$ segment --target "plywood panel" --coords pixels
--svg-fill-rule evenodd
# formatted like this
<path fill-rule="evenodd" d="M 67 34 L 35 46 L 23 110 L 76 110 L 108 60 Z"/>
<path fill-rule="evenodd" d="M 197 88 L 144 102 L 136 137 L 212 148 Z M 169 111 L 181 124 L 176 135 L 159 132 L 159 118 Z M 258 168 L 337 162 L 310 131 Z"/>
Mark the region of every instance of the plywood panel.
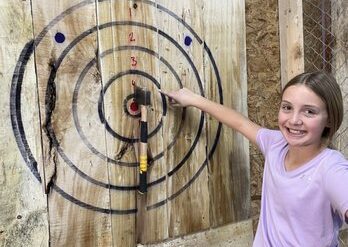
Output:
<path fill-rule="evenodd" d="M 0 76 L 1 80 L 0 93 L 0 180 L 0 246 L 48 246 L 48 229 L 46 197 L 40 184 L 42 176 L 39 172 L 37 164 L 41 159 L 41 142 L 37 92 L 36 87 L 36 79 L 33 60 L 33 49 L 32 45 L 33 33 L 31 18 L 30 1 L 0 1 L 0 62 Z"/>
<path fill-rule="evenodd" d="M 205 19 L 205 38 L 208 54 L 205 58 L 205 78 L 207 85 L 207 96 L 227 106 L 235 109 L 247 116 L 247 94 L 245 34 L 245 11 L 244 0 L 239 1 L 220 1 L 218 6 L 211 1 L 206 1 L 204 6 L 205 14 L 208 18 Z M 250 202 L 249 167 L 249 153 L 247 140 L 235 132 L 225 127 L 220 126 L 216 121 L 209 119 L 208 125 L 209 129 L 208 137 L 210 153 L 209 168 L 209 186 L 211 198 L 211 221 L 212 226 L 217 226 L 231 222 L 235 222 L 247 219 L 249 215 Z"/>
<path fill-rule="evenodd" d="M 43 137 L 43 163 L 46 181 L 46 190 L 48 194 L 50 229 L 50 241 L 53 246 L 106 246 L 112 243 L 111 232 L 109 189 L 106 161 L 102 155 L 106 150 L 104 129 L 98 117 L 98 101 L 102 87 L 97 66 L 95 62 L 97 49 L 96 20 L 96 9 L 93 1 L 62 1 L 50 2 L 37 0 L 32 2 L 34 33 L 36 40 L 35 53 L 39 92 Z"/>

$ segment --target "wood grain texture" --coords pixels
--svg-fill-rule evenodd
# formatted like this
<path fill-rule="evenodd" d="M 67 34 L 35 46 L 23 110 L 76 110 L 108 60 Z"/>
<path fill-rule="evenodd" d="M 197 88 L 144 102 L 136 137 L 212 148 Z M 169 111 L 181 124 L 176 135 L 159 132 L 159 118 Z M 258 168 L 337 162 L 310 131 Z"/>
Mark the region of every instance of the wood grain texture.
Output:
<path fill-rule="evenodd" d="M 96 66 L 92 66 L 83 78 L 85 67 L 96 57 L 97 45 L 97 33 L 86 31 L 96 26 L 95 7 L 94 3 L 75 1 L 58 1 L 53 3 L 45 1 L 33 1 L 32 6 L 34 30 L 34 36 L 43 38 L 36 45 L 35 53 L 43 134 L 43 164 L 45 169 L 46 185 L 48 194 L 50 230 L 50 243 L 54 246 L 104 246 L 110 245 L 112 240 L 110 230 L 111 224 L 109 215 L 99 212 L 110 210 L 109 190 L 105 187 L 108 183 L 106 162 L 92 152 L 88 145 L 88 143 L 100 152 L 105 154 L 105 130 L 98 120 L 98 100 L 101 89 L 101 85 Z M 58 33 L 65 36 L 65 40 L 56 39 Z"/>
<path fill-rule="evenodd" d="M 113 131 L 129 138 L 137 138 L 133 133 L 134 129 L 138 127 L 137 122 L 133 119 L 126 115 L 123 106 L 123 102 L 128 95 L 132 94 L 131 75 L 126 75 L 113 80 L 112 78 L 125 71 L 130 69 L 131 57 L 130 50 L 114 51 L 102 57 L 102 54 L 122 46 L 129 45 L 128 40 L 128 31 L 132 26 L 111 25 L 113 26 L 98 31 L 100 52 L 99 59 L 103 89 L 110 85 L 103 98 L 103 106 L 105 113 L 105 119 Z M 106 132 L 107 156 L 116 162 L 108 162 L 108 177 L 109 183 L 113 185 L 130 186 L 136 185 L 137 171 L 136 167 L 121 166 L 119 162 L 136 162 L 135 146 L 130 143 L 120 140 L 112 136 L 110 132 Z M 135 246 L 136 241 L 135 232 L 136 221 L 135 214 L 120 214 L 112 215 L 112 237 L 114 246 Z M 98 4 L 98 26 L 109 23 L 128 20 L 129 6 L 128 1 L 107 1 Z M 126 210 L 131 209 L 136 210 L 136 191 L 123 191 L 116 189 L 110 189 L 110 208 L 118 210 Z"/>
<path fill-rule="evenodd" d="M 166 91 L 179 89 L 184 86 L 213 100 L 219 101 L 221 96 L 228 97 L 228 91 L 233 91 L 233 97 L 226 101 L 227 105 L 244 111 L 245 83 L 244 24 L 238 18 L 243 19 L 243 2 L 233 3 L 224 2 L 221 9 L 209 2 L 192 0 L 124 1 L 61 0 L 53 3 L 41 0 L 33 0 L 31 4 L 34 44 L 32 70 L 26 71 L 34 78 L 37 110 L 28 120 L 27 124 L 37 123 L 38 128 L 29 134 L 33 141 L 30 146 L 35 148 L 35 157 L 41 170 L 42 184 L 48 198 L 48 214 L 50 234 L 49 241 L 52 246 L 134 246 L 138 243 L 148 244 L 201 231 L 224 224 L 245 219 L 245 187 L 242 183 L 249 176 L 245 168 L 245 142 L 233 133 L 223 129 L 222 136 L 218 134 L 218 124 L 199 110 L 192 108 L 176 108 L 169 105 L 166 98 L 158 92 L 159 87 Z M 149 132 L 148 147 L 149 165 L 147 177 L 149 185 L 147 194 L 137 194 L 138 178 L 138 161 L 139 117 L 131 108 L 134 99 L 132 81 L 139 86 L 147 88 L 151 93 L 151 104 L 148 108 L 148 122 Z M 215 20 L 214 15 L 222 15 L 221 20 Z M 227 63 L 233 63 L 233 70 L 229 69 Z M 217 87 L 220 75 L 223 83 Z M 234 30 L 233 25 L 240 25 L 239 29 Z M 230 165 L 236 163 L 233 172 Z M 238 37 L 238 42 L 229 42 Z M 222 140 L 222 145 L 214 148 Z M 221 88 L 228 90 L 222 93 Z"/>
<path fill-rule="evenodd" d="M 253 238 L 252 231 L 250 231 L 252 223 L 249 219 L 248 221 L 243 221 L 236 223 L 225 225 L 218 228 L 210 229 L 206 231 L 187 235 L 183 237 L 163 242 L 158 244 L 146 245 L 148 247 L 174 247 L 178 246 L 193 247 L 199 246 L 206 247 L 213 247 L 217 246 L 222 247 L 231 247 L 229 246 L 238 247 L 244 247 L 251 246 Z"/>
<path fill-rule="evenodd" d="M 169 237 L 174 237 L 184 235 L 190 232 L 200 231 L 209 227 L 209 208 L 208 175 L 204 162 L 206 158 L 206 129 L 204 125 L 205 117 L 201 112 L 196 109 L 191 108 L 181 109 L 170 109 L 168 111 L 167 124 L 164 129 L 170 129 L 163 138 L 169 140 L 174 138 L 175 142 L 171 150 L 168 150 L 166 157 L 167 165 L 169 172 L 167 188 L 169 200 L 168 205 L 168 223 Z M 183 86 L 188 88 L 200 94 L 204 93 L 203 62 L 203 43 L 199 43 L 194 34 L 203 39 L 203 1 L 179 1 L 159 0 L 157 3 L 175 14 L 176 18 L 172 16 L 167 12 L 163 11 L 159 13 L 159 21 L 158 25 L 161 30 L 174 39 L 174 41 L 168 42 L 170 40 L 161 38 L 159 51 L 162 56 L 169 61 L 179 76 L 179 82 L 173 79 L 172 75 L 162 74 L 163 78 L 163 89 L 167 91 L 175 89 L 176 90 Z M 192 39 L 192 43 L 185 43 L 185 39 Z M 175 140 L 176 131 L 180 131 L 178 136 Z M 185 120 L 181 119 L 185 113 Z M 183 126 L 179 126 L 183 120 Z"/>
<path fill-rule="evenodd" d="M 218 5 L 210 1 L 205 1 L 204 10 L 204 16 L 213 16 L 205 19 L 205 41 L 211 48 L 211 53 L 214 55 L 221 80 L 221 92 L 219 92 L 218 82 L 213 69 L 207 56 L 205 59 L 205 76 L 207 92 L 207 96 L 212 99 L 218 99 L 223 100 L 223 104 L 239 111 L 247 116 L 247 94 L 245 32 L 245 10 L 244 1 L 220 1 Z M 209 119 L 208 126 L 208 150 L 217 144 L 215 153 L 209 163 L 209 193 L 211 197 L 210 205 L 211 226 L 217 226 L 231 222 L 235 222 L 247 219 L 249 216 L 250 204 L 250 189 L 249 158 L 248 141 L 239 134 L 226 127 L 222 127 L 220 137 L 216 144 L 215 135 L 219 124 L 216 121 Z M 220 18 L 212 18 L 218 15 Z"/>
<path fill-rule="evenodd" d="M 280 0 L 278 4 L 279 10 L 279 26 L 280 46 L 281 54 L 280 52 L 281 62 L 281 81 L 283 86 L 292 78 L 296 75 L 304 71 L 304 61 L 303 28 L 302 5 L 302 1 L 297 0 L 293 1 Z"/>
<path fill-rule="evenodd" d="M 49 241 L 48 234 L 47 209 L 46 197 L 39 182 L 40 177 L 33 156 L 39 161 L 41 157 L 41 143 L 38 103 L 38 97 L 36 89 L 36 78 L 33 57 L 22 55 L 31 52 L 28 43 L 33 37 L 33 29 L 31 23 L 32 16 L 29 1 L 0 1 L 0 62 L 0 77 L 1 81 L 0 90 L 0 166 L 0 246 L 47 246 Z M 31 146 L 31 155 L 25 152 L 27 146 Z M 25 78 L 26 83 L 21 83 L 19 78 Z"/>

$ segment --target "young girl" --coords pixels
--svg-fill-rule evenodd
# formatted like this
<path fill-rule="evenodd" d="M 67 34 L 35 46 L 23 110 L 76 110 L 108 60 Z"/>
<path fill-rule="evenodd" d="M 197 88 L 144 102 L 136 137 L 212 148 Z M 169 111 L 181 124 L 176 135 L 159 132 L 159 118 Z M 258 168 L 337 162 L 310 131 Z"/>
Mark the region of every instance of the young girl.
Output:
<path fill-rule="evenodd" d="M 234 110 L 211 101 L 184 88 L 173 92 L 162 92 L 169 97 L 170 103 L 185 106 L 194 106 L 216 118 L 217 120 L 241 133 L 253 143 L 259 147 L 265 158 L 265 165 L 263 179 L 261 207 L 259 222 L 253 246 L 281 247 L 285 246 L 314 247 L 329 247 L 338 246 L 338 232 L 344 220 L 348 223 L 348 162 L 340 152 L 330 148 L 333 136 L 340 126 L 343 118 L 343 105 L 341 91 L 334 78 L 323 72 L 302 73 L 291 80 L 283 90 L 278 118 L 279 130 L 271 130 L 263 128 Z"/>

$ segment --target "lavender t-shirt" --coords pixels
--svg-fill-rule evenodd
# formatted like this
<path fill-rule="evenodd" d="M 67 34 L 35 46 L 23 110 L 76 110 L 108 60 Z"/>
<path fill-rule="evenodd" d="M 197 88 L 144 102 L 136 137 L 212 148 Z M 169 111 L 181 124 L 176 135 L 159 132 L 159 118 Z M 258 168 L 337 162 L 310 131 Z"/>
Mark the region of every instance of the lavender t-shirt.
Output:
<path fill-rule="evenodd" d="M 342 224 L 346 210 L 348 210 L 348 162 L 340 152 L 328 148 L 324 150 L 306 164 L 292 171 L 286 171 L 284 165 L 285 156 L 288 150 L 288 146 L 286 141 L 280 131 L 264 129 L 260 129 L 257 135 L 257 143 L 265 158 L 265 163 L 263 179 L 261 207 L 260 217 L 258 226 L 254 241 L 253 247 L 283 247 L 287 246 L 312 247 L 330 247 L 338 245 L 338 231 Z"/>

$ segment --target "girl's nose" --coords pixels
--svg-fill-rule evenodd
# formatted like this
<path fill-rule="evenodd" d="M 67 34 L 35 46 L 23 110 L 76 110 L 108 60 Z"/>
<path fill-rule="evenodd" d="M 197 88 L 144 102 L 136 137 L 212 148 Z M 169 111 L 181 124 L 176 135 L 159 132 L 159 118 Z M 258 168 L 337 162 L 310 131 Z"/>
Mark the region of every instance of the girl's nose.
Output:
<path fill-rule="evenodd" d="M 300 114 L 296 113 L 293 113 L 290 119 L 291 124 L 296 125 L 301 125 L 303 123 L 301 118 Z"/>

